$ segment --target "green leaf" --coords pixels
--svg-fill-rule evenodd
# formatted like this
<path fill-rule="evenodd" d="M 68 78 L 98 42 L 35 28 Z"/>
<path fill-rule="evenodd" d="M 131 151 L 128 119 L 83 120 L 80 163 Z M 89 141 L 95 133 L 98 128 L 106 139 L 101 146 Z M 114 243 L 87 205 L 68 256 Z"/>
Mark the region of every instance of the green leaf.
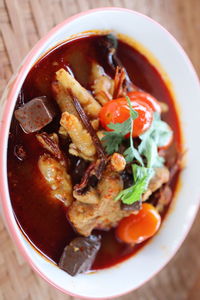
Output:
<path fill-rule="evenodd" d="M 125 121 L 121 123 L 111 123 L 107 126 L 113 131 L 107 131 L 103 133 L 104 135 L 102 141 L 106 151 L 109 155 L 119 150 L 119 147 L 123 140 L 125 135 L 129 133 L 130 133 L 130 146 L 127 150 L 126 154 L 125 155 L 127 159 L 128 162 L 130 162 L 135 158 L 143 165 L 142 159 L 140 155 L 136 149 L 134 148 L 132 138 L 132 134 L 133 120 L 134 120 L 138 117 L 138 113 L 132 108 L 131 103 L 129 97 L 126 97 L 130 110 L 130 118 L 129 118 Z"/>
<path fill-rule="evenodd" d="M 136 165 L 138 164 L 133 164 L 132 167 L 133 174 L 134 180 L 134 182 L 136 182 L 144 177 L 146 177 L 146 182 L 147 184 L 145 189 L 147 189 L 148 184 L 150 179 L 151 179 L 155 172 L 153 169 L 154 168 L 148 168 L 141 166 Z"/>
<path fill-rule="evenodd" d="M 154 113 L 154 119 L 151 126 L 145 133 L 140 136 L 141 142 L 138 148 L 138 150 L 140 154 L 145 156 L 147 160 L 147 167 L 162 167 L 164 162 L 163 158 L 159 156 L 157 148 L 166 145 L 168 142 L 172 137 L 172 131 L 167 123 L 163 121 L 160 119 L 160 115 L 158 113 Z"/>
<path fill-rule="evenodd" d="M 110 155 L 119 150 L 119 146 L 122 142 L 123 138 L 123 136 L 110 132 L 104 132 L 104 137 L 102 138 L 102 142 L 105 148 L 106 152 Z"/>
<path fill-rule="evenodd" d="M 158 147 L 161 147 L 168 144 L 169 141 L 171 140 L 173 133 L 168 124 L 165 122 L 161 120 L 159 120 L 154 122 L 154 130 L 151 134 L 152 137 L 156 143 Z"/>
<path fill-rule="evenodd" d="M 104 135 L 102 141 L 106 151 L 109 155 L 119 150 L 119 147 L 123 140 L 125 135 L 130 132 L 131 128 L 131 121 L 130 117 L 129 119 L 122 123 L 115 123 L 117 124 L 111 123 L 107 126 L 114 131 L 107 131 L 103 133 Z"/>
<path fill-rule="evenodd" d="M 126 97 L 125 97 L 128 103 L 130 111 L 130 116 L 132 120 L 135 120 L 138 116 L 138 112 L 135 111 L 132 107 L 130 99 L 127 95 Z"/>
<path fill-rule="evenodd" d="M 124 153 L 125 158 L 127 163 L 132 162 L 134 158 L 143 166 L 143 161 L 137 149 L 135 149 L 133 141 L 132 134 L 133 127 L 131 124 L 130 139 L 129 137 L 130 141 L 130 147 L 126 149 L 126 151 Z"/>
<path fill-rule="evenodd" d="M 127 164 L 128 163 L 132 162 L 134 158 L 143 166 L 143 161 L 141 156 L 136 148 L 133 147 L 135 146 L 129 146 L 131 147 L 127 148 L 123 154 L 124 154 Z"/>
<path fill-rule="evenodd" d="M 143 166 L 143 162 L 142 158 L 139 153 L 137 149 L 134 146 L 132 134 L 133 130 L 133 126 L 134 118 L 135 120 L 138 116 L 138 114 L 137 112 L 133 110 L 129 97 L 126 96 L 127 101 L 129 105 L 131 117 L 132 118 L 131 122 L 130 135 L 129 140 L 130 138 L 130 147 L 126 149 L 126 151 L 124 153 L 125 158 L 127 163 L 128 163 L 132 162 L 134 158 Z"/>
<path fill-rule="evenodd" d="M 115 201 L 120 200 L 125 204 L 129 204 L 129 205 L 140 200 L 142 196 L 142 195 L 146 190 L 148 186 L 150 180 L 154 174 L 154 170 L 151 168 L 147 168 L 139 166 L 136 164 L 132 165 L 132 166 L 134 181 L 135 181 L 134 185 L 120 192 L 116 198 L 115 197 Z"/>
<path fill-rule="evenodd" d="M 115 132 L 115 134 L 123 135 L 123 136 L 127 134 L 131 131 L 131 125 L 132 123 L 130 118 L 125 121 L 121 123 L 111 123 L 108 125 L 107 126 Z M 110 131 L 111 133 L 113 132 L 111 131 Z M 109 131 L 108 132 L 109 134 Z"/>
<path fill-rule="evenodd" d="M 150 136 L 146 139 L 145 144 L 145 149 L 144 147 L 142 154 L 143 152 L 143 154 L 147 159 L 147 167 L 150 168 L 154 166 L 156 162 L 158 154 L 157 147 L 152 138 Z"/>

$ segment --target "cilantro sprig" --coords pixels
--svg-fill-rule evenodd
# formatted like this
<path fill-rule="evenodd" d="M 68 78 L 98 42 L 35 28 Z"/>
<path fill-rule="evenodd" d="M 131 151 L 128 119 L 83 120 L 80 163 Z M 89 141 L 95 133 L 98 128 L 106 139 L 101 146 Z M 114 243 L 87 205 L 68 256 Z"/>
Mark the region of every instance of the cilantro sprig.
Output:
<path fill-rule="evenodd" d="M 129 97 L 126 97 L 130 110 L 130 116 L 131 122 L 130 135 L 129 140 L 130 138 L 130 147 L 126 149 L 126 151 L 124 153 L 125 158 L 128 163 L 133 161 L 134 157 L 143 167 L 143 162 L 142 158 L 139 153 L 137 149 L 134 146 L 132 134 L 133 132 L 133 121 L 138 117 L 138 113 L 137 112 L 133 110 Z"/>
<path fill-rule="evenodd" d="M 158 151 L 158 147 L 165 146 L 172 136 L 172 131 L 166 122 L 162 121 L 160 117 L 159 113 L 154 113 L 153 121 L 149 129 L 143 134 L 139 136 L 141 141 L 137 149 L 135 149 L 132 135 L 133 131 L 133 124 L 134 120 L 138 117 L 138 113 L 133 110 L 129 97 L 126 97 L 126 99 L 130 109 L 130 116 L 127 120 L 122 123 L 112 123 L 107 126 L 114 131 L 104 132 L 103 142 L 107 153 L 111 154 L 118 151 L 120 145 L 123 141 L 125 136 L 130 133 L 129 139 L 130 145 L 123 154 L 125 158 L 128 163 L 133 162 L 134 158 L 140 165 L 136 164 L 132 164 L 132 169 L 134 184 L 130 187 L 121 191 L 114 200 L 116 201 L 121 200 L 125 204 L 132 204 L 140 200 L 143 194 L 146 190 L 148 186 L 149 182 L 155 173 L 155 168 L 163 166 L 164 162 L 164 158 L 159 155 Z"/>
<path fill-rule="evenodd" d="M 130 112 L 130 117 L 125 121 L 121 123 L 115 123 L 117 124 L 111 123 L 107 126 L 114 131 L 108 131 L 104 132 L 104 136 L 102 140 L 104 144 L 106 152 L 110 155 L 119 150 L 119 147 L 123 140 L 125 135 L 130 133 L 130 146 L 126 150 L 124 153 L 125 158 L 127 162 L 132 162 L 134 158 L 143 166 L 143 161 L 141 156 L 137 149 L 134 146 L 132 135 L 133 128 L 133 124 L 134 120 L 138 117 L 138 113 L 132 108 L 131 102 L 128 96 L 126 96 L 126 99 L 129 106 Z"/>
<path fill-rule="evenodd" d="M 142 196 L 142 195 L 146 190 L 148 186 L 150 180 L 154 174 L 154 172 L 153 168 L 148 168 L 140 166 L 136 165 L 138 164 L 134 164 L 132 165 L 132 169 L 134 180 L 134 184 L 130 187 L 121 191 L 117 196 L 115 199 L 115 201 L 121 200 L 124 204 L 128 204 L 129 205 L 140 200 Z"/>
<path fill-rule="evenodd" d="M 145 133 L 140 136 L 141 142 L 138 148 L 139 153 L 147 158 L 147 167 L 162 167 L 164 163 L 164 158 L 158 155 L 158 147 L 161 147 L 167 144 L 167 142 L 171 139 L 172 135 L 172 131 L 166 122 L 162 121 L 159 114 L 155 112 L 154 114 L 154 118 L 151 126 Z"/>
<path fill-rule="evenodd" d="M 107 126 L 114 131 L 107 131 L 103 133 L 104 135 L 103 139 L 102 140 L 105 147 L 106 152 L 110 155 L 119 150 L 119 147 L 123 140 L 125 135 L 129 133 L 131 129 L 131 125 L 130 118 L 128 119 L 122 123 L 115 123 L 117 124 L 111 123 Z"/>

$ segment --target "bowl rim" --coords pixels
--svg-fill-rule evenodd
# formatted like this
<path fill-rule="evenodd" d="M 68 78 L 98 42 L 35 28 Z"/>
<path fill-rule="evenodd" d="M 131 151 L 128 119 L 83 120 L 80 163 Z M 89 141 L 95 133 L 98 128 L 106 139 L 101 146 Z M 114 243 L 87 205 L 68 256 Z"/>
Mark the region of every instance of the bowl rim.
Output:
<path fill-rule="evenodd" d="M 197 74 L 189 58 L 184 50 L 173 36 L 161 25 L 156 21 L 149 17 L 139 12 L 130 9 L 118 7 L 102 7 L 88 10 L 74 15 L 66 19 L 54 27 L 42 38 L 38 41 L 35 45 L 28 53 L 28 54 L 22 62 L 19 70 L 15 73 L 15 77 L 12 85 L 8 87 L 8 94 L 6 98 L 5 108 L 4 106 L 1 124 L 0 137 L 0 141 L 2 141 L 2 149 L 5 147 L 6 143 L 7 133 L 7 129 L 10 124 L 6 123 L 6 116 L 8 115 L 10 108 L 10 103 L 12 103 L 14 98 L 16 88 L 20 82 L 27 65 L 46 41 L 61 28 L 66 25 L 81 17 L 98 12 L 111 11 L 121 11 L 131 13 L 147 19 L 152 22 L 163 30 L 177 47 L 181 55 L 184 59 L 188 67 L 193 74 L 195 80 L 199 85 L 199 79 Z M 62 288 L 56 284 L 46 276 L 43 272 L 39 270 L 30 256 L 27 249 L 22 245 L 16 233 L 16 225 L 12 220 L 13 213 L 9 210 L 7 202 L 7 196 L 5 187 L 4 176 L 4 169 L 0 167 L 0 182 L 1 198 L 0 198 L 6 222 L 8 228 L 12 238 L 15 242 L 20 252 L 25 259 L 38 274 L 50 284 L 62 292 L 71 296 L 86 299 L 86 297 L 75 293 L 70 292 L 66 289 Z M 200 200 L 195 209 L 193 216 L 188 223 L 187 231 L 184 236 L 182 236 L 176 248 L 172 253 L 166 260 L 164 264 L 161 265 L 159 269 L 155 271 L 150 278 L 148 278 L 140 284 L 123 293 L 108 297 L 100 297 L 102 298 L 87 297 L 87 299 L 109 299 L 122 296 L 131 292 L 137 289 L 151 279 L 164 268 L 176 253 L 185 239 L 187 235 L 190 230 L 197 213 L 200 206 Z M 3 152 L 6 150 L 3 150 L 0 156 L 0 165 L 3 165 L 3 161 L 4 157 Z M 7 147 L 6 152 L 7 154 Z"/>

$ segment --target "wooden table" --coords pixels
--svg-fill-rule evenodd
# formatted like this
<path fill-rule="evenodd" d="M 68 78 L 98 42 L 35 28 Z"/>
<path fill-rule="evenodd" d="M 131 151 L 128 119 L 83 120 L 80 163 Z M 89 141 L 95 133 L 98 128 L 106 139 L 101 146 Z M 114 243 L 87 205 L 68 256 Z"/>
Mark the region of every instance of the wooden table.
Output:
<path fill-rule="evenodd" d="M 69 16 L 78 12 L 102 6 L 119 6 L 133 9 L 148 15 L 162 24 L 176 37 L 188 54 L 200 76 L 200 0 L 83 0 L 0 0 L 0 93 L 2 92 L 11 75 L 30 48 L 34 45 L 36 41 L 46 33 L 49 29 Z M 199 213 L 189 235 L 179 251 L 169 264 L 155 277 L 141 288 L 128 295 L 117 299 L 125 300 L 200 300 L 200 213 Z M 73 298 L 65 295 L 51 287 L 46 282 L 33 272 L 15 248 L 6 231 L 1 219 L 0 220 L 0 299 L 17 300 L 31 299 L 38 300 L 68 300 Z"/>

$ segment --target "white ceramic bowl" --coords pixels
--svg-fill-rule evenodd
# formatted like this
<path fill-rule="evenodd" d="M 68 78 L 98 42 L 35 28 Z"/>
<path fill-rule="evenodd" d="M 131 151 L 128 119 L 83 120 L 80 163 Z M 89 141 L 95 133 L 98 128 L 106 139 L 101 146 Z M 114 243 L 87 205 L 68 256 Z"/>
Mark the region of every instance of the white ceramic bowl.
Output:
<path fill-rule="evenodd" d="M 50 31 L 43 39 L 39 41 L 26 58 L 5 91 L 1 104 L 0 117 L 1 121 L 0 136 L 1 149 L 0 156 L 0 192 L 3 214 L 8 228 L 12 237 L 32 267 L 44 278 L 50 283 L 64 292 L 72 295 L 89 298 L 107 298 L 121 295 L 138 287 L 155 275 L 172 257 L 180 246 L 189 230 L 198 208 L 200 200 L 200 187 L 199 172 L 200 168 L 199 149 L 199 133 L 197 133 L 199 126 L 200 100 L 200 88 L 197 76 L 187 56 L 173 37 L 161 26 L 146 16 L 130 10 L 118 8 L 102 8 L 82 13 L 70 18 Z M 116 266 L 90 274 L 85 274 L 72 277 L 48 261 L 37 252 L 22 235 L 14 217 L 9 196 L 7 180 L 7 146 L 10 123 L 18 93 L 28 72 L 41 55 L 61 41 L 67 39 L 70 35 L 93 29 L 112 29 L 118 32 L 128 35 L 138 42 L 151 52 L 165 71 L 172 83 L 176 100 L 180 109 L 180 117 L 184 135 L 187 152 L 186 167 L 181 176 L 181 187 L 176 198 L 173 202 L 159 232 L 138 254 Z"/>

